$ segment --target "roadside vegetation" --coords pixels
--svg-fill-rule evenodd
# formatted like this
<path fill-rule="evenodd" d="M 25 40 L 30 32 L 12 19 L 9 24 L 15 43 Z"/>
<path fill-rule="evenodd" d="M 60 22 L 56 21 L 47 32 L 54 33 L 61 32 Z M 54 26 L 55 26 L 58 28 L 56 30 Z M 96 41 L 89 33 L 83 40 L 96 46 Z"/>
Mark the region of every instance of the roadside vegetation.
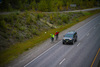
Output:
<path fill-rule="evenodd" d="M 49 13 L 51 14 L 47 13 L 34 13 L 27 11 L 26 12 L 22 14 L 14 13 L 7 15 L 0 15 L 0 44 L 1 42 L 0 46 L 0 50 L 2 50 L 8 48 L 13 44 L 20 42 L 26 41 L 27 40 L 33 38 L 35 39 L 36 37 L 41 35 L 42 34 L 43 36 L 44 32 L 43 34 L 41 33 L 52 29 L 58 28 L 67 24 L 73 23 L 73 21 L 71 20 L 76 19 L 76 21 L 80 21 L 77 18 L 81 16 L 84 16 L 86 13 L 85 14 L 81 12 L 73 13 Z"/>
<path fill-rule="evenodd" d="M 100 6 L 100 0 L 1 0 L 0 7 L 0 12 L 4 12 L 5 10 L 5 12 L 10 11 L 18 11 L 16 10 L 21 11 L 29 10 L 36 11 L 40 11 L 44 12 L 57 11 L 71 10 L 82 9 L 91 8 Z M 70 5 L 72 4 L 76 4 L 76 7 L 71 7 Z"/>
<path fill-rule="evenodd" d="M 100 59 L 98 65 L 97 67 L 100 67 Z"/>
<path fill-rule="evenodd" d="M 87 18 L 97 13 L 100 13 L 100 10 L 94 10 L 96 11 L 84 12 L 79 12 L 63 13 L 42 13 L 40 12 L 36 13 L 28 11 L 25 11 L 25 13 L 17 13 L 17 12 L 12 14 L 4 15 L 0 15 L 0 66 L 2 66 L 13 60 L 19 56 L 19 55 L 28 50 L 38 45 L 39 45 L 39 43 L 44 41 L 49 38 L 50 38 L 50 33 L 55 33 L 55 31 L 59 31 L 60 32 L 70 27 Z M 46 32 L 48 33 L 45 33 Z"/>

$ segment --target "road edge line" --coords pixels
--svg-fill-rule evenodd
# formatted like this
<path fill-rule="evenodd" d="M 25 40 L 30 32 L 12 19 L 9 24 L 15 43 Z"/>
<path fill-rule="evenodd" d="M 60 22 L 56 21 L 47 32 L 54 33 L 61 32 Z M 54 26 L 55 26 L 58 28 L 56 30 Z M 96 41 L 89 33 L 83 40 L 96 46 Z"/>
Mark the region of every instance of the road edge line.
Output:
<path fill-rule="evenodd" d="M 30 62 L 23 66 L 26 67 L 27 66 L 38 58 L 48 51 L 54 47 L 60 42 L 63 40 L 60 40 L 60 41 L 50 48 L 38 56 L 34 59 L 30 61 Z"/>
<path fill-rule="evenodd" d="M 99 48 L 93 61 L 91 65 L 91 67 L 93 67 L 93 65 L 100 51 L 100 48 Z"/>

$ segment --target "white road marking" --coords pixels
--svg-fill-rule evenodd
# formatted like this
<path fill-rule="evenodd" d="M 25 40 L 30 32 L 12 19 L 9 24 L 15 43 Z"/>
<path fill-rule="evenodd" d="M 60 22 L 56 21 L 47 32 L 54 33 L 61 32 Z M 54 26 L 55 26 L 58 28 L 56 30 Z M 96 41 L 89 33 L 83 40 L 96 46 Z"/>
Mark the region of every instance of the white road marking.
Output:
<path fill-rule="evenodd" d="M 79 43 L 77 46 L 79 46 L 81 44 Z"/>
<path fill-rule="evenodd" d="M 58 64 L 61 65 L 66 59 L 65 58 Z"/>
<path fill-rule="evenodd" d="M 44 52 L 34 59 L 25 65 L 24 67 L 26 67 L 31 63 L 37 59 L 48 51 L 54 47 L 59 43 L 63 40 L 60 41 L 50 48 Z"/>

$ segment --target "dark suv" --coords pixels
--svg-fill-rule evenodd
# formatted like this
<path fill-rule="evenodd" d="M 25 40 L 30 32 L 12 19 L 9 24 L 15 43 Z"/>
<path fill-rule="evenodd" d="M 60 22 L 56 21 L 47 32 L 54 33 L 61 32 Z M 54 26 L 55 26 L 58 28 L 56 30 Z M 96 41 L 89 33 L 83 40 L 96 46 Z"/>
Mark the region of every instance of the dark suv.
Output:
<path fill-rule="evenodd" d="M 63 38 L 62 42 L 63 44 L 70 43 L 75 44 L 73 43 L 77 41 L 77 32 L 73 31 L 66 33 Z"/>

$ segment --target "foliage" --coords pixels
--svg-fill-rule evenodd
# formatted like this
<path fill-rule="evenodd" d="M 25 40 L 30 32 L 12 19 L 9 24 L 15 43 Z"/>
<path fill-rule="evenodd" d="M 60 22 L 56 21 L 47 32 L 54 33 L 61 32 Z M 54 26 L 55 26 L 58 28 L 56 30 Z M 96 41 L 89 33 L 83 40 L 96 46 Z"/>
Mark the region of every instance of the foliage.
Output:
<path fill-rule="evenodd" d="M 7 29 L 6 24 L 6 23 L 3 19 L 0 23 L 0 28 L 2 31 Z"/>
<path fill-rule="evenodd" d="M 77 9 L 92 8 L 90 7 L 100 6 L 99 3 L 100 5 L 100 0 L 2 0 L 2 3 L 0 5 L 0 11 L 8 11 L 19 10 L 23 11 L 24 10 L 25 11 L 26 10 L 41 11 L 60 11 L 64 10 Z M 70 4 L 75 4 L 78 6 L 74 7 L 70 7 Z"/>
<path fill-rule="evenodd" d="M 36 10 L 37 6 L 36 2 L 34 1 L 30 3 L 30 10 L 31 8 L 34 12 Z"/>
<path fill-rule="evenodd" d="M 38 10 L 41 11 L 48 11 L 48 9 L 47 4 L 45 0 L 41 0 L 39 4 L 38 5 Z"/>

